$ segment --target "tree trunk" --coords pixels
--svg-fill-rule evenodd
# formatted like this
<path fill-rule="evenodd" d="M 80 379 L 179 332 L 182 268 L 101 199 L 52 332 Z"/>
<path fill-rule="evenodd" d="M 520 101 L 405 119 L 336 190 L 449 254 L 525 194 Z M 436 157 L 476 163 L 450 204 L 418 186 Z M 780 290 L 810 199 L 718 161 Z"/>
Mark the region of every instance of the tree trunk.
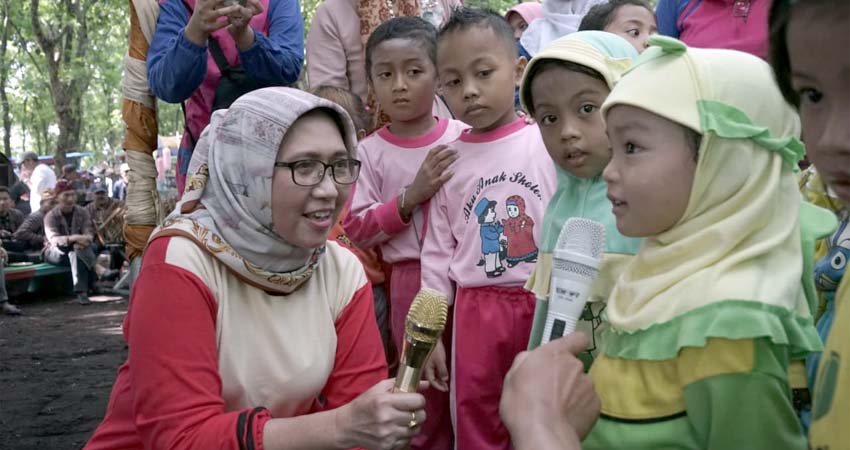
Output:
<path fill-rule="evenodd" d="M 87 0 L 62 0 L 66 17 L 61 28 L 43 28 L 39 14 L 39 0 L 31 0 L 30 18 L 36 39 L 46 58 L 53 108 L 58 119 L 59 133 L 54 154 L 56 169 L 61 168 L 65 161 L 65 152 L 79 150 L 81 128 L 82 106 L 82 96 L 87 87 L 89 74 L 75 66 L 86 59 L 88 47 L 88 39 L 86 17 Z"/>
<path fill-rule="evenodd" d="M 9 9 L 8 0 L 3 0 L 2 9 L 2 22 L 3 30 L 0 39 L 0 105 L 2 105 L 2 116 L 4 132 L 4 152 L 7 158 L 11 159 L 11 132 L 12 124 L 10 112 L 10 107 L 7 94 L 7 85 L 9 66 L 6 60 L 7 46 L 9 34 Z"/>

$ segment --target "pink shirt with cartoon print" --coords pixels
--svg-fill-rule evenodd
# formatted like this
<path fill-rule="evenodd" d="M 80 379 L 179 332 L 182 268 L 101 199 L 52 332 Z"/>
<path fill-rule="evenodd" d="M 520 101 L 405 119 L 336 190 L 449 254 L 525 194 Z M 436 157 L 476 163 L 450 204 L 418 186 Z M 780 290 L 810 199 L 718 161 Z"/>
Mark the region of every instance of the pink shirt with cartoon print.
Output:
<path fill-rule="evenodd" d="M 475 134 L 465 131 L 453 145 L 460 157 L 451 167 L 455 174 L 432 199 L 421 256 L 422 270 L 422 286 L 443 292 L 453 301 L 455 287 L 523 286 L 535 264 L 544 211 L 557 184 L 554 165 L 546 150 L 537 125 L 518 120 L 489 132 Z M 529 229 L 516 228 L 520 222 L 529 225 Z M 513 239 L 522 239 L 520 247 L 509 241 Z M 520 219 L 519 207 L 520 202 L 523 206 Z"/>
<path fill-rule="evenodd" d="M 380 244 L 383 260 L 390 263 L 419 259 L 422 234 L 425 225 L 424 204 L 416 208 L 410 222 L 405 223 L 400 216 L 398 209 L 398 198 L 404 187 L 412 183 L 422 163 L 432 148 L 455 141 L 468 126 L 457 120 L 438 118 L 437 123 L 430 132 L 415 138 L 402 138 L 391 133 L 387 125 L 360 142 L 357 151 L 362 163 L 361 172 L 353 193 L 350 197 L 350 209 L 343 226 L 348 237 L 361 248 L 370 248 Z"/>

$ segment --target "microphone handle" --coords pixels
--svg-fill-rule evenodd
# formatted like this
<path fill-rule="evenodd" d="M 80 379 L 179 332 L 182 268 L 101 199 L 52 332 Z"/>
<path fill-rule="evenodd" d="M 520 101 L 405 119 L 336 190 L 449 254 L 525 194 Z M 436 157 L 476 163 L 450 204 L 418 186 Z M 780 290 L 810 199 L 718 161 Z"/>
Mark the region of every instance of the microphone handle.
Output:
<path fill-rule="evenodd" d="M 550 287 L 548 310 L 541 340 L 543 344 L 566 335 L 575 331 L 576 325 L 581 316 L 590 293 L 590 288 L 596 274 L 594 269 L 593 277 L 582 276 L 553 268 L 553 272 Z M 557 267 L 559 261 L 555 261 L 554 267 Z"/>
<path fill-rule="evenodd" d="M 418 368 L 409 366 L 403 363 L 400 363 L 395 380 L 395 383 L 392 392 L 415 393 L 418 391 L 420 381 L 421 367 Z"/>

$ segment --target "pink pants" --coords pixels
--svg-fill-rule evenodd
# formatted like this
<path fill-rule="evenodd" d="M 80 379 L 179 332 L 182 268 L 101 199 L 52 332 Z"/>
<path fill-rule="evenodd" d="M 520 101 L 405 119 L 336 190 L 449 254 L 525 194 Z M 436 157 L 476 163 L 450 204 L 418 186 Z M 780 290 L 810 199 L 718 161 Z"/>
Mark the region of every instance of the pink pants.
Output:
<path fill-rule="evenodd" d="M 456 449 L 461 450 L 512 450 L 509 433 L 500 420 L 499 405 L 504 378 L 512 364 L 516 355 L 527 348 L 535 307 L 535 295 L 519 287 L 480 287 L 476 288 L 459 288 L 455 298 L 455 305 L 452 377 L 452 410 L 456 435 Z"/>
<path fill-rule="evenodd" d="M 420 288 L 420 261 L 404 261 L 393 264 L 391 278 L 390 289 L 391 334 L 399 356 L 401 356 L 405 327 L 406 316 L 414 297 Z M 421 433 L 412 440 L 411 450 L 451 450 L 453 446 L 453 436 L 449 402 L 449 394 L 441 392 L 433 388 L 429 388 L 424 393 L 426 401 L 426 421 L 422 426 Z M 447 364 L 450 368 L 451 356 L 450 352 L 452 328 L 451 321 L 452 316 L 450 308 L 449 315 L 449 321 L 442 336 L 442 340 L 447 353 Z"/>

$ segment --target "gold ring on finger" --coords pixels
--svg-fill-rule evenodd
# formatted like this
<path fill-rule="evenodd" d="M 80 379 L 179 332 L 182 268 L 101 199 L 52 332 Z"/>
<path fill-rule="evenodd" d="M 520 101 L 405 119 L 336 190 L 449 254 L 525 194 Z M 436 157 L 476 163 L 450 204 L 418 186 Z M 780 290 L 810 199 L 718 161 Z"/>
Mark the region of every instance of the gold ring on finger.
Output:
<path fill-rule="evenodd" d="M 413 429 L 417 427 L 418 425 L 418 423 L 416 419 L 416 415 L 415 412 L 411 412 L 411 418 L 408 424 L 409 429 Z"/>

